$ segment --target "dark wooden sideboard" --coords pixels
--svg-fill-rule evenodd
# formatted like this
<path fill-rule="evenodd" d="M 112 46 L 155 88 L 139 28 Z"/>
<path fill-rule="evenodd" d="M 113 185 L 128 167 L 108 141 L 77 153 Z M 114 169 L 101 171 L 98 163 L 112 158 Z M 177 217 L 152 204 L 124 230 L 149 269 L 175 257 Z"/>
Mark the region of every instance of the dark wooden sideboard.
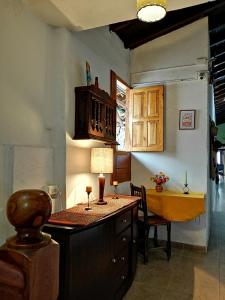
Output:
<path fill-rule="evenodd" d="M 136 271 L 137 255 L 137 247 L 136 243 L 137 233 L 137 212 L 138 198 L 125 196 L 131 200 L 129 204 L 119 208 L 109 214 L 100 217 L 100 219 L 84 226 L 79 225 L 73 227 L 54 224 L 49 224 L 44 227 L 44 231 L 51 234 L 53 239 L 57 241 L 60 245 L 60 300 L 114 300 L 121 299 L 131 285 Z M 121 201 L 119 199 L 112 201 Z"/>

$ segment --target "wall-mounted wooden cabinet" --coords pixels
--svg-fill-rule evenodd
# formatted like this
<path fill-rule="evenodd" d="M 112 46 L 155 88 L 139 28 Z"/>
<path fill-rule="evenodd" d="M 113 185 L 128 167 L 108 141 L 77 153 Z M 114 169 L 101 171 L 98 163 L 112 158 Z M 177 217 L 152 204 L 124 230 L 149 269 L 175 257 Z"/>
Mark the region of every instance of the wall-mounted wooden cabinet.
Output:
<path fill-rule="evenodd" d="M 91 86 L 75 87 L 75 132 L 74 139 L 96 139 L 105 141 L 112 142 L 116 140 L 116 103 L 107 93 L 96 86 L 92 85 Z"/>

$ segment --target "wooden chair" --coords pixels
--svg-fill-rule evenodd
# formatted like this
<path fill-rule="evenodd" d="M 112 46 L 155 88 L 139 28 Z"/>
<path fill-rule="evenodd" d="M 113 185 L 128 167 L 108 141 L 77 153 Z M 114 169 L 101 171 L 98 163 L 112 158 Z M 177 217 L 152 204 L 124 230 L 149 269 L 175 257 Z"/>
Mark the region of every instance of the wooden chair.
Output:
<path fill-rule="evenodd" d="M 154 248 L 163 248 L 158 246 L 158 234 L 157 230 L 158 226 L 166 226 L 167 230 L 167 242 L 165 250 L 167 254 L 167 259 L 169 260 L 171 256 L 171 222 L 159 216 L 155 215 L 148 215 L 147 203 L 146 198 L 146 190 L 144 186 L 139 187 L 134 185 L 130 182 L 131 195 L 133 195 L 141 197 L 141 201 L 139 202 L 138 211 L 138 230 L 139 238 L 138 247 L 139 251 L 143 253 L 144 257 L 144 261 L 145 265 L 148 261 L 149 241 L 149 232 L 151 227 L 154 227 Z"/>

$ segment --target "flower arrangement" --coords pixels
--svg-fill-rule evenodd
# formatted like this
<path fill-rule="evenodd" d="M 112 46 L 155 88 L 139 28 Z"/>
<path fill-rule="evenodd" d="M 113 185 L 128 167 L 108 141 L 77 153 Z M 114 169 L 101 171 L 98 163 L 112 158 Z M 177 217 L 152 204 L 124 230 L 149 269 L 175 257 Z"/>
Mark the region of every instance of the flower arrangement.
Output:
<path fill-rule="evenodd" d="M 170 178 L 163 173 L 164 172 L 159 172 L 159 174 L 155 174 L 155 175 L 151 177 L 151 180 L 157 184 L 155 185 L 160 185 L 167 182 L 169 179 Z"/>

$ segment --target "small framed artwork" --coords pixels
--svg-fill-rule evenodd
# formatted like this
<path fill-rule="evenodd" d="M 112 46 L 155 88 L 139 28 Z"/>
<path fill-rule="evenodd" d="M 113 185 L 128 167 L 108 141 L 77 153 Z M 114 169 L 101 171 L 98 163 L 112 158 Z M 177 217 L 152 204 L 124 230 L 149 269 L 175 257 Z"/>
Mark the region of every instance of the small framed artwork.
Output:
<path fill-rule="evenodd" d="M 179 129 L 182 130 L 194 130 L 195 128 L 195 118 L 196 110 L 180 110 L 179 113 Z"/>

